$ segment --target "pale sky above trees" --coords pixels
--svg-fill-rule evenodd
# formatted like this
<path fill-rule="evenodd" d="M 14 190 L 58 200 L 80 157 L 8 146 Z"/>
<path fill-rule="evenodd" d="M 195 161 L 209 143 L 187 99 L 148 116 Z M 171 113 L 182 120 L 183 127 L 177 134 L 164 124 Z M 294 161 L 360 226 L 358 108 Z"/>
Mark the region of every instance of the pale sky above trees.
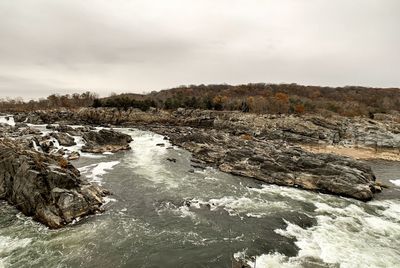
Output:
<path fill-rule="evenodd" d="M 337 86 L 354 85 L 381 87 L 400 87 L 400 31 L 400 1 L 396 0 L 235 0 L 68 0 L 1 0 L 0 5 L 0 98 L 8 96 L 30 98 L 44 97 L 53 93 L 68 93 L 91 90 L 107 96 L 111 92 L 143 92 L 163 89 L 185 84 L 245 83 L 254 82 L 289 83 Z"/>

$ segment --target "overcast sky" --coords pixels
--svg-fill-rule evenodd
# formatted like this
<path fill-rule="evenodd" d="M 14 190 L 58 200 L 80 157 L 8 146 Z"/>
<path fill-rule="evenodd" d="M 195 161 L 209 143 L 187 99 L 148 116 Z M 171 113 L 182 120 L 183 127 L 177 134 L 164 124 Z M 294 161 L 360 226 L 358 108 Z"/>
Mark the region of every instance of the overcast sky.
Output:
<path fill-rule="evenodd" d="M 189 0 L 0 0 L 0 97 L 15 96 L 30 98 L 44 97 L 52 93 L 68 93 L 91 90 L 107 96 L 111 92 L 144 92 L 188 84 L 228 83 L 233 84 L 253 82 L 290 83 L 337 86 L 356 85 L 383 87 L 400 87 L 400 0 Z"/>

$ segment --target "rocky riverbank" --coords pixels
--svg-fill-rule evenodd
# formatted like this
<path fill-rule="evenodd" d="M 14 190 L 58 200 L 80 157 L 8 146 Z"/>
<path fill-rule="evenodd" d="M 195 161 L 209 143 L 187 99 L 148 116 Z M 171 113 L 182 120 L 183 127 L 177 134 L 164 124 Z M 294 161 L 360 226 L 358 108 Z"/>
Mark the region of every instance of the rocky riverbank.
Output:
<path fill-rule="evenodd" d="M 304 115 L 300 116 L 288 115 L 263 115 L 235 112 L 179 109 L 173 112 L 161 110 L 152 110 L 145 112 L 136 109 L 120 110 L 113 108 L 84 108 L 74 111 L 49 111 L 43 112 L 39 111 L 32 113 L 23 113 L 16 115 L 15 120 L 19 122 L 40 123 L 62 123 L 75 124 L 132 126 L 157 125 L 185 126 L 218 129 L 235 135 L 248 134 L 262 140 L 283 140 L 293 144 L 306 145 L 331 146 L 339 148 L 367 149 L 377 153 L 370 158 L 381 158 L 395 160 L 400 160 L 400 115 L 388 115 L 378 114 L 374 115 L 375 119 L 355 117 L 351 118 L 336 116 L 328 118 L 317 115 Z M 338 155 L 342 152 L 337 150 Z M 386 154 L 378 154 L 382 152 Z"/>
<path fill-rule="evenodd" d="M 292 187 L 349 197 L 365 201 L 373 199 L 373 194 L 382 190 L 380 186 L 376 184 L 375 177 L 370 167 L 363 163 L 350 158 L 331 154 L 316 154 L 308 152 L 297 146 L 293 146 L 283 141 L 275 140 L 271 141 L 255 138 L 247 134 L 236 136 L 229 133 L 213 129 L 204 129 L 185 127 L 151 127 L 150 130 L 169 137 L 171 143 L 182 147 L 192 153 L 195 159 L 193 165 L 197 167 L 211 165 L 216 166 L 219 170 L 236 175 L 253 178 L 266 183 Z"/>
<path fill-rule="evenodd" d="M 362 200 L 370 200 L 375 192 L 381 190 L 380 186 L 376 185 L 374 176 L 368 167 L 349 158 L 381 158 L 395 160 L 400 160 L 400 127 L 398 116 L 375 115 L 375 119 L 365 118 L 350 118 L 338 117 L 326 118 L 316 115 L 293 116 L 277 115 L 260 115 L 236 112 L 227 112 L 179 109 L 173 112 L 153 110 L 146 112 L 133 109 L 121 110 L 110 108 L 84 108 L 76 111 L 52 111 L 44 113 L 40 111 L 29 114 L 20 114 L 15 117 L 17 122 L 44 123 L 60 123 L 59 132 L 72 133 L 73 129 L 69 129 L 61 124 L 83 124 L 108 126 L 119 125 L 149 129 L 167 136 L 176 144 L 192 152 L 196 158 L 209 164 L 216 165 L 220 170 L 238 175 L 255 178 L 266 182 L 353 197 Z M 102 143 L 101 133 L 87 131 L 81 134 L 87 143 L 83 150 L 89 152 L 99 152 L 130 149 L 119 143 L 119 138 L 125 146 L 130 140 L 126 137 L 114 137 L 117 141 L 111 146 Z M 105 137 L 112 137 L 107 133 L 103 133 Z M 70 142 L 64 137 L 65 142 Z M 98 145 L 92 144 L 92 140 Z"/>
<path fill-rule="evenodd" d="M 69 160 L 79 158 L 78 150 L 73 150 L 71 146 L 76 146 L 76 136 L 81 136 L 85 144 L 81 150 L 95 153 L 112 152 L 131 149 L 128 143 L 132 140 L 130 136 L 111 130 L 94 131 L 93 128 L 85 127 L 74 128 L 61 125 L 57 127 L 48 126 L 49 132 L 43 133 L 34 127 L 30 127 L 24 123 L 18 123 L 14 125 L 0 125 L 0 199 L 4 199 L 17 208 L 23 213 L 46 225 L 51 228 L 59 228 L 85 216 L 103 211 L 102 205 L 106 202 L 104 197 L 110 193 L 106 190 L 80 176 L 80 172 L 73 166 Z"/>
<path fill-rule="evenodd" d="M 293 116 L 279 115 L 261 115 L 245 113 L 179 109 L 173 112 L 153 110 L 144 112 L 133 109 L 121 110 L 110 108 L 85 108 L 75 111 L 55 111 L 44 113 L 39 111 L 32 114 L 18 114 L 15 120 L 36 123 L 62 123 L 100 125 L 106 126 L 119 125 L 148 129 L 169 137 L 173 143 L 190 151 L 198 161 L 197 165 L 214 165 L 222 171 L 259 180 L 265 182 L 350 197 L 365 201 L 372 199 L 374 194 L 382 190 L 370 168 L 366 165 L 353 159 L 361 150 L 370 152 L 359 159 L 379 157 L 394 160 L 400 160 L 400 126 L 398 117 L 386 115 L 375 115 L 375 119 L 338 117 L 326 118 L 316 115 Z M 103 152 L 103 149 L 89 147 L 91 152 Z M 328 147 L 336 150 L 328 151 Z M 84 136 L 89 136 L 87 131 Z"/>
<path fill-rule="evenodd" d="M 82 179 L 78 170 L 71 165 L 66 159 L 52 155 L 38 152 L 32 150 L 27 143 L 21 142 L 16 143 L 14 140 L 2 139 L 0 142 L 0 198 L 6 200 L 17 208 L 23 213 L 28 216 L 32 216 L 35 220 L 39 221 L 51 228 L 59 228 L 81 217 L 102 211 L 103 198 L 110 193 L 106 190 L 101 188 Z"/>

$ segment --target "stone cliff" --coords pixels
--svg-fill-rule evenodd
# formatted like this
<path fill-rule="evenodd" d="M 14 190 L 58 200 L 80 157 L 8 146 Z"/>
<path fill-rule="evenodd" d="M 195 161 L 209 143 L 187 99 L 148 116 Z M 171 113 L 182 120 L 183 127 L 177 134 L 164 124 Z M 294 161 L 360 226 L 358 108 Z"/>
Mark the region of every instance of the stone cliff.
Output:
<path fill-rule="evenodd" d="M 102 210 L 103 198 L 110 192 L 86 181 L 80 177 L 79 171 L 72 166 L 68 161 L 62 158 L 34 151 L 25 143 L 7 139 L 2 139 L 0 142 L 0 198 L 6 200 L 11 204 L 15 206 L 26 215 L 31 216 L 35 219 L 52 228 L 59 228 L 80 218 L 87 215 L 93 214 Z"/>

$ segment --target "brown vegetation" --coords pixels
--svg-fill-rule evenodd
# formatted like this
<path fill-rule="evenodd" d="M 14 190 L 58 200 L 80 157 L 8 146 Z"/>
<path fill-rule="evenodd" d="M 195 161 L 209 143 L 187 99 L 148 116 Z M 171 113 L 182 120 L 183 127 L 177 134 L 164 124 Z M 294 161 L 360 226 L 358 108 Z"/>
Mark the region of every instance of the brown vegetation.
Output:
<path fill-rule="evenodd" d="M 153 107 L 171 110 L 179 108 L 207 109 L 216 110 L 238 110 L 243 112 L 285 114 L 321 113 L 325 115 L 338 114 L 345 116 L 371 116 L 375 113 L 390 113 L 394 111 L 400 111 L 400 88 L 372 88 L 351 86 L 335 88 L 331 87 L 305 86 L 294 84 L 272 84 L 258 83 L 234 86 L 228 85 L 198 85 L 182 86 L 158 92 L 152 92 L 146 95 L 130 94 L 117 95 L 98 100 L 98 106 L 109 106 L 110 102 L 114 103 L 114 107 L 119 107 L 115 104 L 128 103 L 128 107 L 135 107 L 144 110 Z M 129 106 L 129 100 L 135 101 Z"/>
<path fill-rule="evenodd" d="M 68 160 L 62 157 L 60 157 L 58 161 L 59 166 L 64 169 L 65 169 L 67 168 L 69 163 Z"/>
<path fill-rule="evenodd" d="M 198 85 L 182 86 L 157 92 L 154 91 L 148 94 L 113 94 L 109 97 L 100 99 L 93 93 L 87 92 L 82 94 L 62 95 L 52 95 L 42 100 L 25 102 L 21 100 L 0 100 L 0 111 L 13 111 L 45 109 L 51 109 L 63 107 L 68 108 L 74 108 L 91 106 L 96 107 L 114 107 L 123 109 L 136 108 L 146 111 L 151 107 L 170 110 L 181 108 L 221 110 L 236 110 L 244 112 L 282 114 L 290 114 L 317 113 L 325 115 L 337 114 L 345 116 L 368 116 L 372 117 L 374 113 L 390 113 L 394 111 L 400 112 L 400 88 L 372 88 L 352 86 L 332 88 L 334 87 L 305 86 L 294 84 L 273 84 L 257 83 L 241 85 Z"/>
<path fill-rule="evenodd" d="M 89 92 L 87 92 L 80 94 L 76 93 L 63 95 L 55 94 L 50 95 L 46 99 L 42 98 L 38 100 L 31 100 L 25 103 L 21 98 L 13 99 L 8 98 L 4 99 L 0 99 L 0 112 L 15 112 L 28 111 L 43 110 L 63 108 L 72 108 L 87 107 L 92 105 L 94 100 L 98 98 L 97 94 Z"/>

